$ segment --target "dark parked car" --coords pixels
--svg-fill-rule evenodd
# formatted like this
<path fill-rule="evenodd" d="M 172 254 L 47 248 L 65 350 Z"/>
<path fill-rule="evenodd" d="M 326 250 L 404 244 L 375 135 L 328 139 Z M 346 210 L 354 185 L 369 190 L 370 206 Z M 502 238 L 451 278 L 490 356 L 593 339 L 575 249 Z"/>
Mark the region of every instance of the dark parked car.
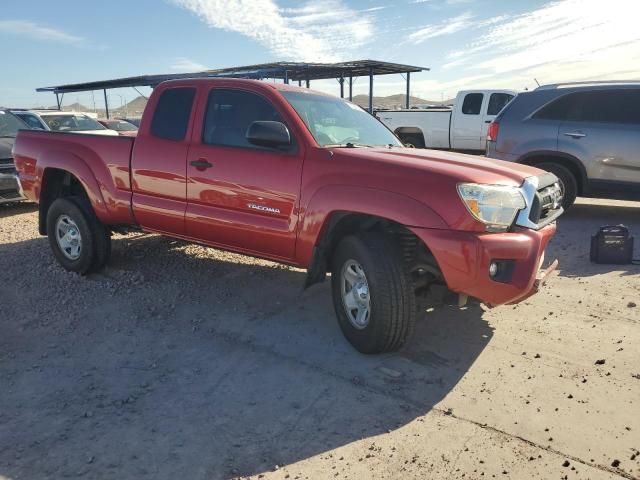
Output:
<path fill-rule="evenodd" d="M 636 200 L 640 198 L 640 82 L 599 82 L 593 83 L 563 84 L 543 86 L 533 91 L 519 94 L 496 118 L 489 128 L 487 150 L 488 157 L 532 165 L 554 173 L 561 181 L 564 197 L 563 204 L 565 208 L 571 206 L 577 196 Z"/>
<path fill-rule="evenodd" d="M 127 117 L 129 118 L 125 118 L 119 119 L 127 122 L 133 125 L 137 128 L 139 128 L 140 127 L 141 119 L 140 117 Z"/>
<path fill-rule="evenodd" d="M 21 120 L 9 111 L 4 109 L 0 109 L 0 204 L 4 203 L 8 203 L 24 199 L 17 180 L 17 175 L 12 154 L 12 149 L 18 129 L 28 129 L 29 127 Z"/>
<path fill-rule="evenodd" d="M 136 136 L 138 131 L 138 127 L 127 121 L 118 119 L 99 119 L 98 122 L 107 128 L 116 131 L 121 136 Z"/>

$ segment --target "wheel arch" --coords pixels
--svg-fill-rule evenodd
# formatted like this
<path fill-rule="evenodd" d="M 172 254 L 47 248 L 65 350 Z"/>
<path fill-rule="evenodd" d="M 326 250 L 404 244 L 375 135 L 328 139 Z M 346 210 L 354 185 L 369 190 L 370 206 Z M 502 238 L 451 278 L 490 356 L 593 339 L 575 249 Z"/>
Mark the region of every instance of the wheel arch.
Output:
<path fill-rule="evenodd" d="M 72 161 L 67 157 L 64 163 L 43 162 L 41 174 L 41 180 L 39 200 L 39 234 L 46 235 L 46 218 L 49 207 L 55 199 L 66 196 L 77 195 L 87 199 L 97 217 L 101 220 L 106 219 L 108 215 L 104 200 L 97 181 L 86 164 L 76 157 Z"/>
<path fill-rule="evenodd" d="M 419 135 L 419 137 L 422 141 L 422 145 L 426 147 L 426 137 L 423 131 L 420 127 L 412 126 L 402 126 L 394 129 L 393 133 L 404 142 L 404 135 Z"/>
<path fill-rule="evenodd" d="M 582 195 L 588 193 L 588 176 L 585 168 L 582 162 L 574 156 L 562 152 L 552 151 L 535 151 L 527 154 L 519 159 L 518 163 L 534 166 L 541 163 L 556 163 L 565 167 L 570 170 L 577 180 L 578 188 L 578 195 Z"/>
<path fill-rule="evenodd" d="M 323 281 L 330 266 L 331 259 L 340 241 L 347 236 L 362 232 L 382 232 L 398 236 L 399 241 L 405 241 L 412 244 L 416 241 L 423 243 L 411 230 L 404 225 L 388 218 L 370 214 L 347 211 L 335 211 L 329 215 L 313 250 L 313 255 L 309 266 L 305 283 L 305 288 Z"/>

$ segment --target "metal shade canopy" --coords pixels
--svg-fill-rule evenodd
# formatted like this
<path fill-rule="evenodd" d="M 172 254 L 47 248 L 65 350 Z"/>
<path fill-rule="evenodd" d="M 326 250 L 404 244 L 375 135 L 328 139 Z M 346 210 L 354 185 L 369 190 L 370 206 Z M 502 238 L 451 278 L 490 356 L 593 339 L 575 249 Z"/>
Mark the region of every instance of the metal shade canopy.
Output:
<path fill-rule="evenodd" d="M 106 95 L 106 89 L 133 87 L 154 87 L 163 81 L 186 78 L 214 78 L 218 77 L 258 79 L 280 79 L 287 83 L 291 81 L 297 81 L 301 86 L 303 81 L 309 88 L 311 80 L 329 79 L 333 78 L 339 80 L 341 97 L 344 97 L 344 83 L 347 79 L 349 83 L 349 99 L 352 99 L 353 77 L 369 76 L 369 110 L 373 112 L 373 77 L 377 75 L 406 74 L 407 88 L 406 107 L 409 108 L 410 74 L 429 70 L 430 68 L 371 60 L 359 60 L 336 63 L 276 62 L 228 68 L 208 70 L 190 73 L 146 75 L 107 80 L 37 88 L 36 91 L 54 93 L 58 99 L 58 107 L 61 108 L 61 100 L 58 96 L 67 93 L 98 90 L 103 90 L 105 94 L 105 102 L 107 117 L 109 116 Z"/>

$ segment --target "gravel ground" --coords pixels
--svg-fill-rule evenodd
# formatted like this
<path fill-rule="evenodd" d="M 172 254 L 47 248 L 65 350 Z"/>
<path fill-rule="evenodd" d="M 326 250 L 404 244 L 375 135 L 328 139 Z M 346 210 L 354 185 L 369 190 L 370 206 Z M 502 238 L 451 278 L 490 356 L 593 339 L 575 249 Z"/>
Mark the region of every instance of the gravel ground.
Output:
<path fill-rule="evenodd" d="M 640 204 L 583 200 L 564 216 L 546 258 L 560 258 L 561 270 L 544 291 L 520 305 L 496 308 L 443 309 L 426 315 L 418 324 L 414 341 L 400 353 L 376 356 L 359 355 L 343 339 L 332 312 L 328 283 L 302 292 L 303 271 L 152 235 L 114 236 L 113 261 L 105 273 L 84 278 L 63 271 L 54 261 L 46 239 L 37 235 L 35 206 L 24 204 L 0 209 L 0 480 L 68 478 L 114 479 L 321 478 L 432 478 L 595 479 L 640 478 L 640 266 L 599 266 L 588 263 L 589 236 L 600 224 L 625 222 L 640 240 Z"/>

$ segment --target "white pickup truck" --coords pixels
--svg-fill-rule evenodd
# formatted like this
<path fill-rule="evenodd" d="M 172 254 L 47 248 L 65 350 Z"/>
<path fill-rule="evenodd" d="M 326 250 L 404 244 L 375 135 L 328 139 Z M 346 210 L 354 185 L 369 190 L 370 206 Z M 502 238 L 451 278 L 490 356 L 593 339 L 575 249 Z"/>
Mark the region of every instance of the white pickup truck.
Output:
<path fill-rule="evenodd" d="M 425 109 L 395 110 L 380 110 L 376 112 L 377 117 L 401 139 L 405 144 L 420 148 L 448 149 L 466 151 L 485 151 L 487 131 L 488 126 L 505 105 L 513 99 L 518 92 L 510 90 L 469 90 L 458 92 L 453 107 L 433 107 Z"/>

